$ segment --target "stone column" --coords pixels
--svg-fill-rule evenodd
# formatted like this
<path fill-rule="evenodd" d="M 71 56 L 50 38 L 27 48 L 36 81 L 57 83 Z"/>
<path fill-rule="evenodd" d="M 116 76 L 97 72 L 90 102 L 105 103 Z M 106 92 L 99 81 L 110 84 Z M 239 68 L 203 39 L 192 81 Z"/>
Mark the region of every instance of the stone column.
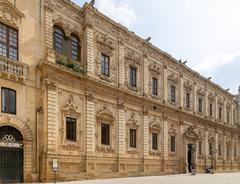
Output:
<path fill-rule="evenodd" d="M 149 74 L 148 63 L 148 59 L 146 53 L 144 56 L 144 66 L 143 70 L 144 80 L 144 84 L 143 82 L 144 88 L 143 88 L 144 90 L 144 96 L 147 96 L 148 95 L 149 83 Z"/>
<path fill-rule="evenodd" d="M 58 99 L 57 84 L 54 82 L 48 79 L 46 80 L 47 92 L 47 152 L 49 153 L 53 153 L 55 150 L 56 152 L 57 145 L 57 141 L 58 123 Z"/>
<path fill-rule="evenodd" d="M 163 166 L 164 172 L 167 172 L 167 167 L 168 155 L 169 151 L 168 136 L 169 138 L 168 129 L 168 125 L 167 118 L 166 115 L 163 119 Z"/>
<path fill-rule="evenodd" d="M 122 86 L 124 86 L 125 76 L 125 62 L 124 55 L 125 57 L 124 50 L 124 44 L 122 40 L 119 40 L 119 72 L 118 70 L 119 76 L 119 84 L 120 88 Z"/>
<path fill-rule="evenodd" d="M 231 153 L 230 158 L 231 156 L 230 160 L 231 158 L 231 171 L 233 169 L 234 159 L 234 153 L 235 147 L 235 143 L 233 135 L 231 137 Z"/>
<path fill-rule="evenodd" d="M 92 16 L 87 9 L 85 13 L 84 26 L 84 48 L 85 46 L 84 53 L 84 58 L 83 58 L 87 63 L 87 74 L 93 76 L 94 74 L 94 46 L 93 42 L 94 38 L 93 27 L 93 21 L 91 17 Z"/>
<path fill-rule="evenodd" d="M 163 75 L 164 73 L 163 79 L 164 77 L 163 83 L 164 83 L 163 87 L 164 93 L 163 93 L 165 104 L 168 100 L 168 75 L 167 77 L 168 74 L 167 65 L 164 65 L 163 70 Z"/>

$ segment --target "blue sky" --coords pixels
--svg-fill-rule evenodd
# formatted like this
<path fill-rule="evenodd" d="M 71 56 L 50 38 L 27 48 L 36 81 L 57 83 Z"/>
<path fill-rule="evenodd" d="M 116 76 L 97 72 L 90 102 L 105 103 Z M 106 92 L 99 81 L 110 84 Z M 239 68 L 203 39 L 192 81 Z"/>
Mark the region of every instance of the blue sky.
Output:
<path fill-rule="evenodd" d="M 188 60 L 187 65 L 199 72 L 206 77 L 211 76 L 213 81 L 225 88 L 229 88 L 232 93 L 236 94 L 240 81 L 240 20 L 239 22 L 240 13 L 239 9 L 240 5 L 240 0 L 96 0 L 96 8 L 103 13 L 118 22 L 122 24 L 143 38 L 152 37 L 151 42 L 162 50 L 167 52 L 177 59 Z M 89 0 L 74 0 L 72 1 L 81 6 Z"/>

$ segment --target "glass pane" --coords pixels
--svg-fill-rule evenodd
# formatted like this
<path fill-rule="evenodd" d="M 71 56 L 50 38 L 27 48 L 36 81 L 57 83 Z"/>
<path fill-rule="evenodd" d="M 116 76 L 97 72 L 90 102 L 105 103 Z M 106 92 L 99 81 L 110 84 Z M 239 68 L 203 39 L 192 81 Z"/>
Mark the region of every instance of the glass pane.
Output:
<path fill-rule="evenodd" d="M 101 143 L 105 145 L 109 145 L 110 144 L 109 135 L 110 137 L 110 133 L 109 130 L 110 132 L 109 125 L 107 124 L 101 124 Z"/>
<path fill-rule="evenodd" d="M 15 91 L 11 90 L 9 90 L 9 111 L 10 113 L 14 113 L 15 115 L 16 111 L 16 95 Z"/>
<path fill-rule="evenodd" d="M 7 112 L 7 97 L 6 90 L 4 89 L 2 89 L 2 112 Z"/>
<path fill-rule="evenodd" d="M 3 56 L 7 56 L 7 46 L 4 44 L 0 43 L 0 55 Z"/>

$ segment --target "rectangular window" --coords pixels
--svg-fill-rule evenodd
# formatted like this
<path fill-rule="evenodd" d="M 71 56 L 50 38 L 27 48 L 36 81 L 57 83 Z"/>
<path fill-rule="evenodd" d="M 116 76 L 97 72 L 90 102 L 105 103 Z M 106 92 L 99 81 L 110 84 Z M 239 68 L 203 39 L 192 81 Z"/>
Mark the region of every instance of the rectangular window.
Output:
<path fill-rule="evenodd" d="M 154 150 L 158 150 L 158 134 L 156 133 L 152 133 L 152 149 Z"/>
<path fill-rule="evenodd" d="M 106 145 L 110 145 L 110 125 L 108 124 L 102 123 L 101 126 L 101 144 Z"/>
<path fill-rule="evenodd" d="M 76 141 L 76 119 L 74 118 L 67 117 L 66 120 L 66 139 L 72 141 Z"/>
<path fill-rule="evenodd" d="M 202 155 L 202 143 L 203 142 L 199 141 L 199 155 Z"/>
<path fill-rule="evenodd" d="M 0 23 L 0 55 L 2 56 L 9 57 L 7 58 L 11 59 L 15 61 L 18 60 L 18 31 L 2 23 Z"/>
<path fill-rule="evenodd" d="M 236 159 L 237 155 L 237 147 L 234 147 L 234 156 Z"/>
<path fill-rule="evenodd" d="M 176 87 L 172 85 L 170 87 L 170 94 L 171 96 L 170 95 L 171 102 L 176 102 Z"/>
<path fill-rule="evenodd" d="M 186 93 L 186 107 L 189 108 L 190 108 L 190 93 Z"/>
<path fill-rule="evenodd" d="M 154 95 L 158 95 L 158 79 L 156 78 L 152 78 L 152 94 Z"/>
<path fill-rule="evenodd" d="M 198 109 L 201 114 L 203 110 L 202 109 L 202 104 L 203 106 L 202 102 L 203 104 L 202 98 L 199 98 L 198 101 L 198 106 L 199 108 Z"/>
<path fill-rule="evenodd" d="M 211 102 L 209 105 L 209 114 L 212 118 L 213 114 L 213 104 Z"/>
<path fill-rule="evenodd" d="M 220 143 L 218 146 L 218 155 L 221 156 L 222 154 L 222 147 Z"/>
<path fill-rule="evenodd" d="M 11 89 L 6 88 L 2 88 L 2 111 L 3 113 L 16 114 L 16 91 Z"/>
<path fill-rule="evenodd" d="M 213 155 L 213 147 L 212 143 L 209 143 L 209 155 Z"/>
<path fill-rule="evenodd" d="M 176 150 L 176 137 L 175 136 L 171 136 L 170 139 L 170 143 L 171 143 L 170 147 L 171 149 L 170 148 L 171 152 L 175 152 Z"/>
<path fill-rule="evenodd" d="M 137 69 L 136 68 L 131 66 L 130 69 L 130 85 L 133 87 L 137 87 Z"/>
<path fill-rule="evenodd" d="M 105 55 L 106 54 L 101 54 L 101 73 L 106 76 L 109 76 L 109 56 Z"/>
<path fill-rule="evenodd" d="M 136 129 L 130 129 L 130 147 L 135 148 L 136 148 Z"/>
<path fill-rule="evenodd" d="M 223 108 L 219 107 L 219 120 L 223 119 L 222 118 L 222 109 Z"/>

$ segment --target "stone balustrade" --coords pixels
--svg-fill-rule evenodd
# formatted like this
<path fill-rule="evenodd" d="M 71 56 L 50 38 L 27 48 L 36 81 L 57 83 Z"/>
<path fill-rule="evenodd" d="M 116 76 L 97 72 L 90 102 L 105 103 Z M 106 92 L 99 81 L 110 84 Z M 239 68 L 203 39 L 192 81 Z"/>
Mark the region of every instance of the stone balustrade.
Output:
<path fill-rule="evenodd" d="M 14 61 L 10 60 L 9 59 L 4 57 L 0 57 L 0 70 L 1 76 L 11 76 L 11 75 L 15 77 L 15 78 L 19 78 L 26 79 L 27 77 L 28 69 L 28 65 L 18 61 Z"/>

